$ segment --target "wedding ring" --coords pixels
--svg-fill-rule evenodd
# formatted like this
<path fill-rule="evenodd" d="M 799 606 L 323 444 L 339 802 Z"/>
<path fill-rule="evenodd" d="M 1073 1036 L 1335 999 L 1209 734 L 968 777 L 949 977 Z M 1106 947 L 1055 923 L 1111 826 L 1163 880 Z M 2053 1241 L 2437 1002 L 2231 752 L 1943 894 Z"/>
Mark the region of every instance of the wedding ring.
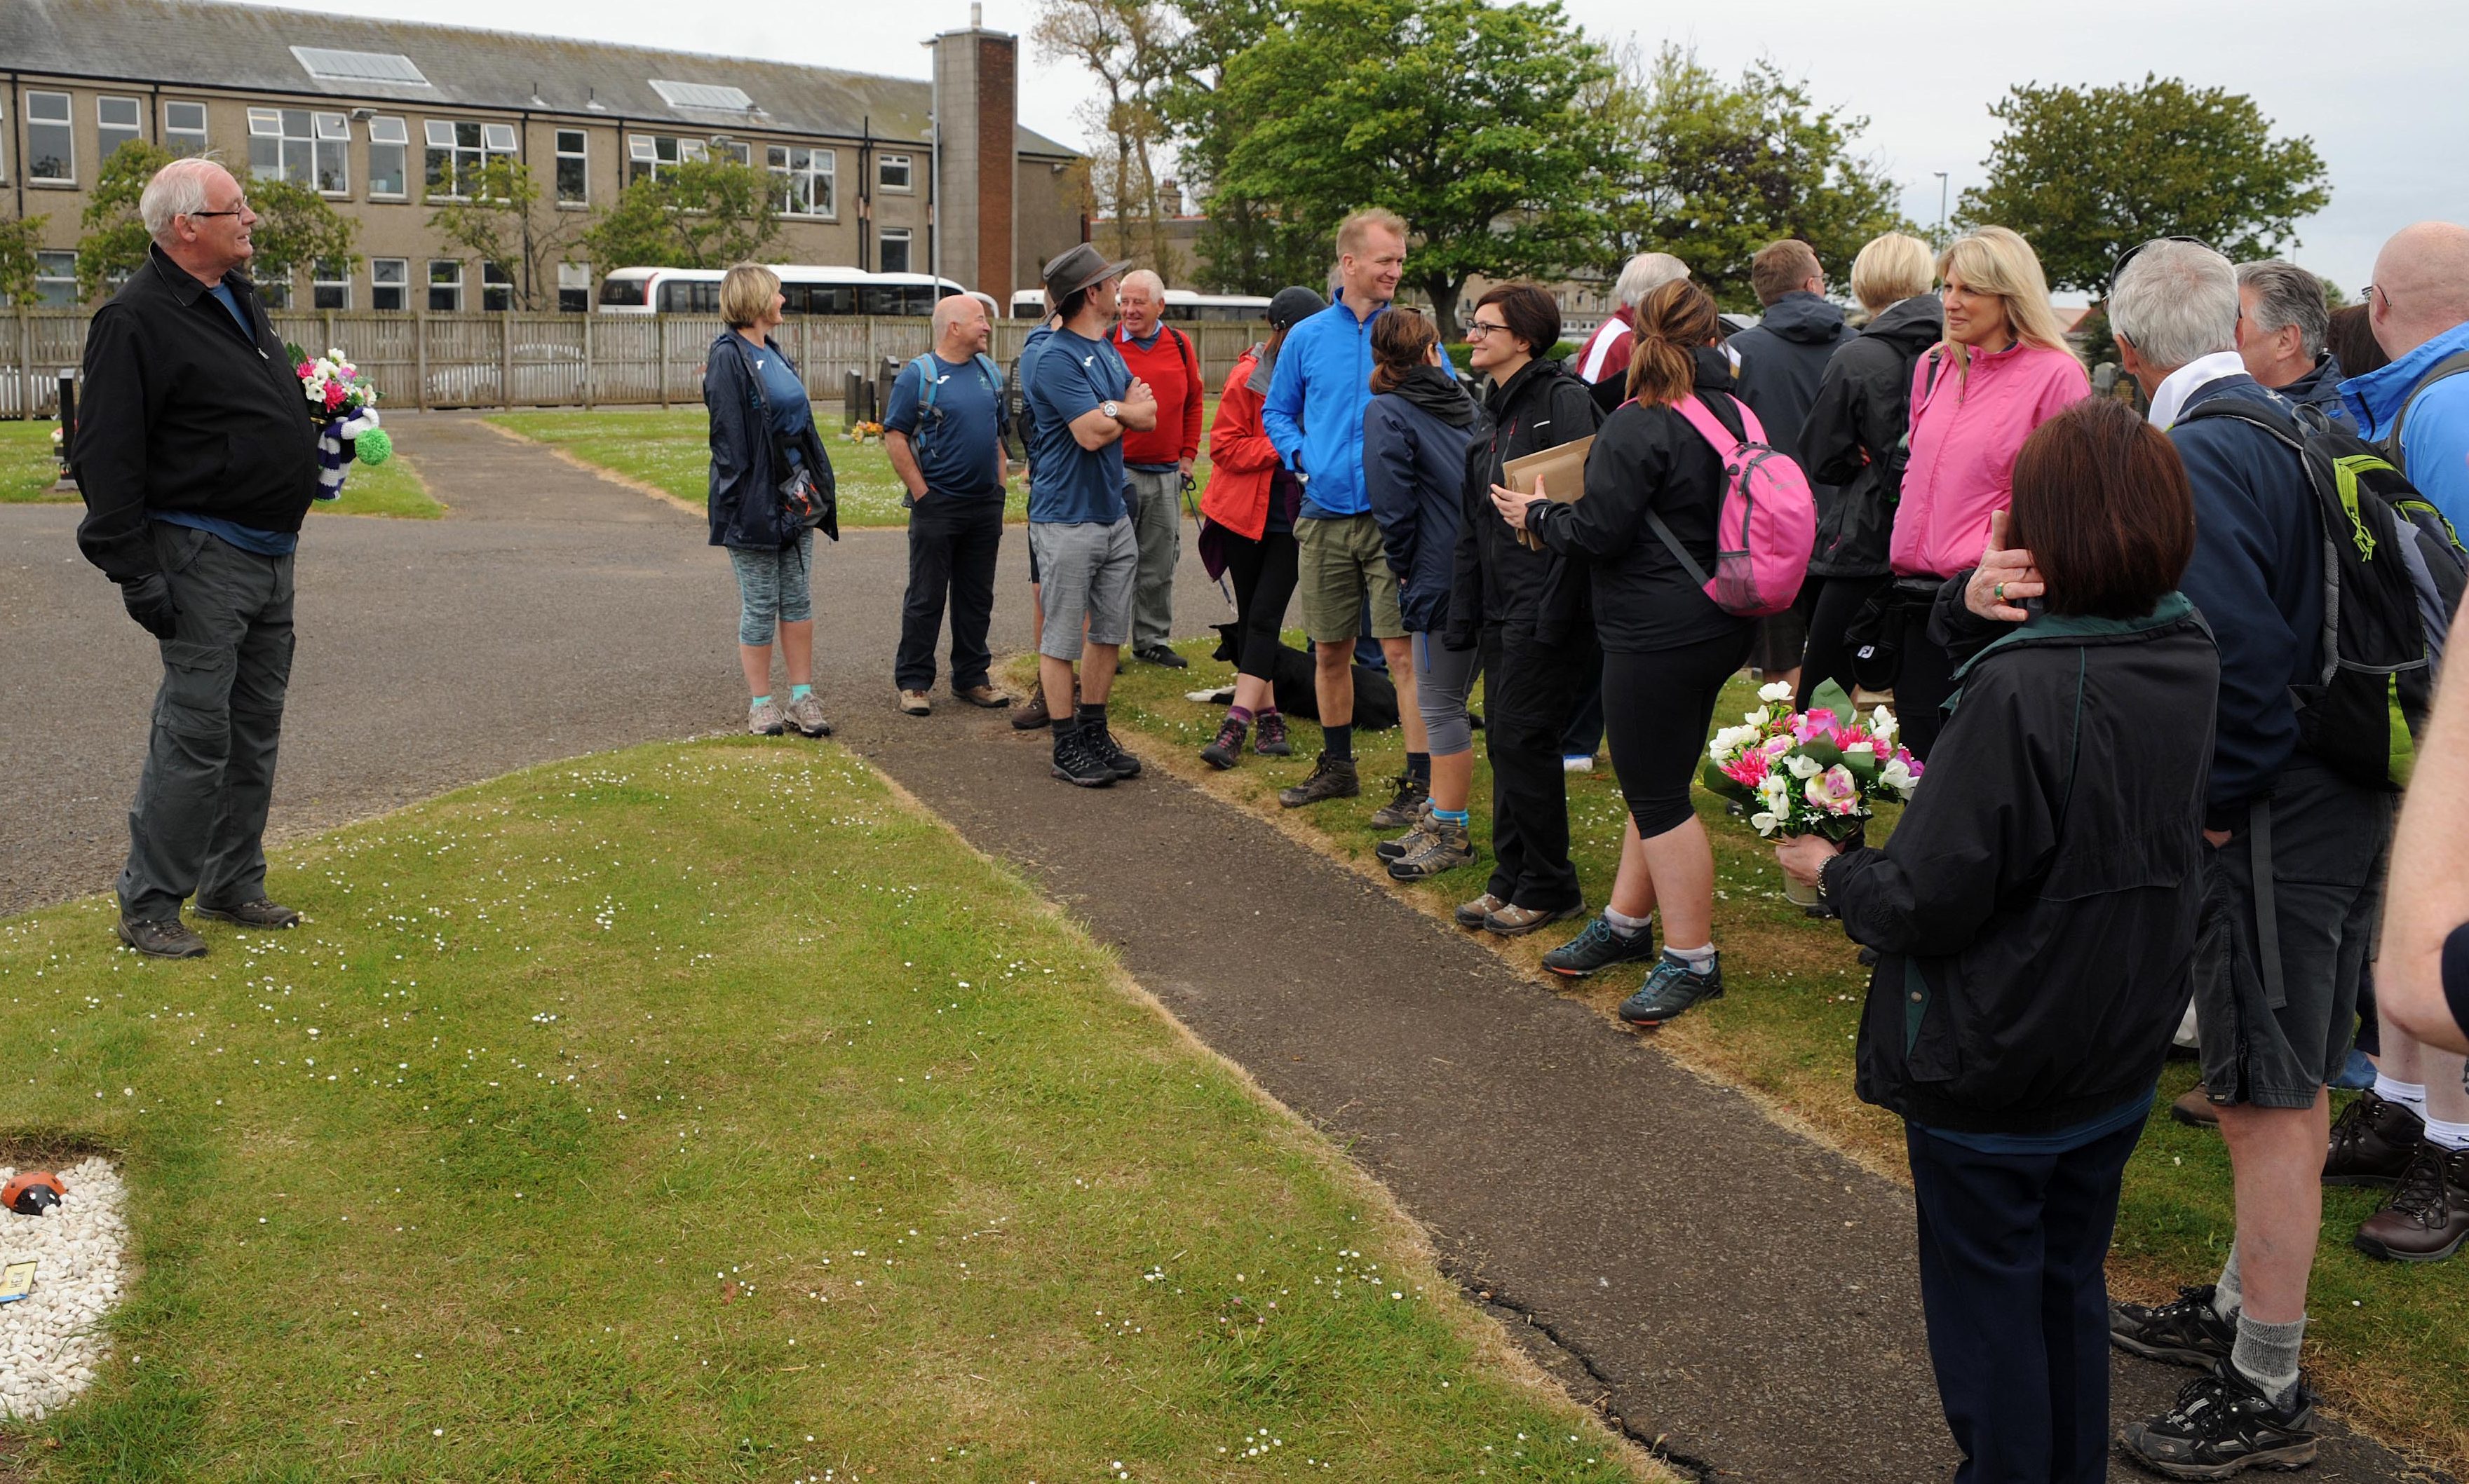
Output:
<path fill-rule="evenodd" d="M 1994 591 L 1995 598 L 2001 603 L 2005 601 L 2006 595 L 2005 589 L 2006 585 L 2002 581 L 1995 584 Z"/>

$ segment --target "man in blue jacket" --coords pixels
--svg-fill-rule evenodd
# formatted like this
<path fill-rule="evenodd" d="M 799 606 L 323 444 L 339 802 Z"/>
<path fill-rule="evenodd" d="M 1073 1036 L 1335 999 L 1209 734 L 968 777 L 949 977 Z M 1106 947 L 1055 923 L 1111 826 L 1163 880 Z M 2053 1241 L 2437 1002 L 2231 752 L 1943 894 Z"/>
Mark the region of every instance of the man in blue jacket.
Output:
<path fill-rule="evenodd" d="M 2116 1305 L 2111 1335 L 2121 1349 L 2207 1369 L 2165 1414 L 2126 1427 L 2123 1442 L 2140 1460 L 2174 1477 L 2223 1477 L 2249 1466 L 2295 1467 L 2315 1457 L 2313 1398 L 2298 1378 L 2307 1288 L 2321 1220 L 2320 1183 L 2328 1137 L 2326 1076 L 2342 1065 L 2354 1029 L 2358 982 L 2370 943 L 2391 815 L 2391 796 L 2352 783 L 2302 750 L 2290 685 L 2312 678 L 2320 661 L 2322 535 L 2302 460 L 2266 429 L 2230 417 L 2193 415 L 2210 402 L 2254 404 L 2287 417 L 2291 407 L 2250 377 L 2236 350 L 2241 300 L 2229 262 L 2201 243 L 2160 240 L 2128 253 L 2112 281 L 2108 304 L 2123 367 L 2145 391 L 2153 423 L 2169 429 L 2193 487 L 2198 545 L 2181 582 L 2218 640 L 2221 673 L 2204 825 L 2205 905 L 2193 973 L 2205 1093 L 2218 1110 L 2237 1191 L 2237 1235 L 2220 1279 L 2165 1305 Z"/>
<path fill-rule="evenodd" d="M 2394 358 L 2389 365 L 2343 383 L 2341 392 L 2364 438 L 2383 442 L 2396 432 L 2408 478 L 2458 528 L 2469 529 L 2469 226 L 2425 221 L 2401 230 L 2380 251 L 2367 295 L 2369 322 L 2378 344 Z"/>
<path fill-rule="evenodd" d="M 1297 530 L 1302 615 L 1316 656 L 1315 690 L 1326 747 L 1304 785 L 1281 791 L 1280 802 L 1290 808 L 1361 792 L 1351 746 L 1352 654 L 1368 595 L 1372 636 L 1379 641 L 1395 680 L 1410 768 L 1393 802 L 1373 817 L 1382 826 L 1410 824 L 1429 787 L 1429 755 L 1414 691 L 1411 651 L 1399 609 L 1397 577 L 1389 565 L 1362 478 L 1363 422 L 1371 396 L 1371 325 L 1395 298 L 1405 260 L 1407 224 L 1392 212 L 1374 208 L 1357 212 L 1341 223 L 1336 239 L 1342 285 L 1330 307 L 1293 327 L 1281 351 L 1263 411 L 1264 430 L 1285 465 L 1304 485 Z"/>

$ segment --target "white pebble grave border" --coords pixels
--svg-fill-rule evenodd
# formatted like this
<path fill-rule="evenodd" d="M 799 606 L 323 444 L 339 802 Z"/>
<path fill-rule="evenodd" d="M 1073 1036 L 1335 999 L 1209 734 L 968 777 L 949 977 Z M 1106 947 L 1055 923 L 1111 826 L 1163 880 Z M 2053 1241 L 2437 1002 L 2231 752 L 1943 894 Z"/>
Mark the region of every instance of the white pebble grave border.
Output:
<path fill-rule="evenodd" d="M 103 1321 L 121 1297 L 127 1231 L 123 1216 L 124 1185 L 108 1160 L 91 1157 L 56 1171 L 67 1192 L 59 1205 L 38 1218 L 0 1209 L 0 1263 L 33 1260 L 38 1264 L 29 1297 L 0 1306 L 0 1413 L 31 1422 L 59 1408 L 91 1383 L 107 1349 Z M 15 1167 L 0 1167 L 0 1182 L 15 1176 Z"/>

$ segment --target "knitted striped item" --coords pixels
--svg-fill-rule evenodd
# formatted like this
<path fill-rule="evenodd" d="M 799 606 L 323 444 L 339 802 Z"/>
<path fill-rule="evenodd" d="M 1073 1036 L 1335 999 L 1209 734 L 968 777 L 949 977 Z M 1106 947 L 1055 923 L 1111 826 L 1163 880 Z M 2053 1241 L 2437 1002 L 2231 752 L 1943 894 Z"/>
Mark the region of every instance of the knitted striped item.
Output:
<path fill-rule="evenodd" d="M 340 497 L 350 460 L 344 450 L 344 443 L 379 427 L 378 414 L 372 409 L 363 409 L 348 416 L 321 422 L 318 443 L 319 474 L 316 500 L 331 501 Z"/>

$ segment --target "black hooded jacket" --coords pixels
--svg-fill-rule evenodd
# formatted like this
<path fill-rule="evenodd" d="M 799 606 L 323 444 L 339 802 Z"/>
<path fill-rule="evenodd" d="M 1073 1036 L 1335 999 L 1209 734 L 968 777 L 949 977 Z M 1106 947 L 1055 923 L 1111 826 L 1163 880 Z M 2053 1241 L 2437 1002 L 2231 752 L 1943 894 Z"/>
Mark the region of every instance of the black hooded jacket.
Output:
<path fill-rule="evenodd" d="M 1817 499 L 1817 534 L 1809 571 L 1817 577 L 1881 577 L 1889 573 L 1889 543 L 1907 457 L 1908 407 L 1914 363 L 1943 337 L 1943 308 L 1936 295 L 1923 294 L 1894 304 L 1833 354 L 1801 431 L 1802 457 Z"/>
<path fill-rule="evenodd" d="M 1855 338 L 1839 307 L 1813 292 L 1789 292 L 1766 307 L 1760 325 L 1732 336 L 1728 344 L 1742 357 L 1736 379 L 1739 398 L 1757 415 L 1770 445 L 1807 466 L 1801 448 L 1803 425 L 1834 350 Z"/>
<path fill-rule="evenodd" d="M 1536 358 L 1489 392 L 1485 401 L 1486 422 L 1477 426 L 1467 450 L 1462 523 L 1455 555 L 1452 591 L 1443 641 L 1452 650 L 1472 649 L 1485 624 L 1531 625 L 1544 642 L 1555 642 L 1585 609 L 1582 575 L 1570 573 L 1561 558 L 1521 546 L 1491 506 L 1489 491 L 1509 461 L 1595 434 L 1600 415 L 1587 384 L 1559 360 Z"/>

